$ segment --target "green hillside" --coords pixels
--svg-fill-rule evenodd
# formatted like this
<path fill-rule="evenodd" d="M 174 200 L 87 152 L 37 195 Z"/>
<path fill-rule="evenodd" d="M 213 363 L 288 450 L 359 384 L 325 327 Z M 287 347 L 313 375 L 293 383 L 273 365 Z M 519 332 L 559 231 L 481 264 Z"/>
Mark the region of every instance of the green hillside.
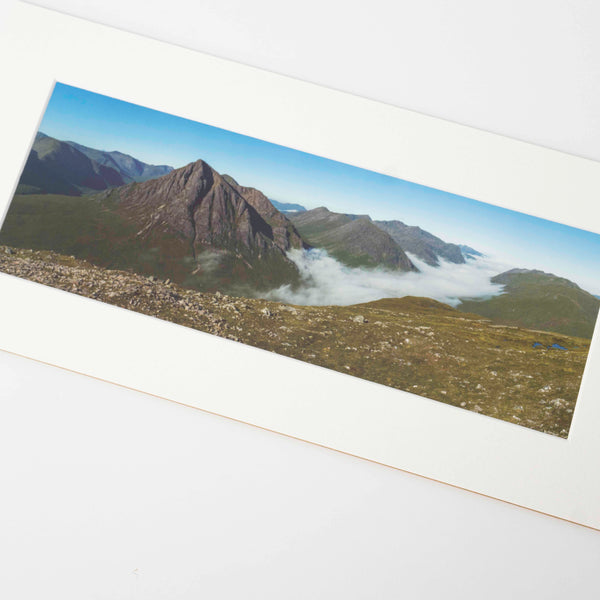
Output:
<path fill-rule="evenodd" d="M 36 250 L 49 250 L 89 261 L 98 266 L 113 269 L 120 269 L 171 280 L 187 287 L 199 290 L 223 290 L 233 294 L 247 294 L 261 288 L 270 289 L 274 286 L 296 281 L 297 273 L 293 265 L 267 253 L 252 264 L 235 253 L 216 248 L 197 253 L 192 249 L 189 240 L 173 232 L 163 231 L 153 236 L 139 236 L 139 226 L 120 210 L 118 190 L 97 195 L 78 197 L 51 194 L 37 195 L 15 195 L 0 232 L 0 244 Z"/>
<path fill-rule="evenodd" d="M 591 339 L 600 306 L 600 300 L 582 289 L 569 280 L 536 270 L 514 269 L 492 278 L 492 282 L 504 285 L 504 294 L 484 300 L 465 299 L 457 308 L 462 311 L 479 314 L 498 322 L 529 328 L 566 334 Z"/>

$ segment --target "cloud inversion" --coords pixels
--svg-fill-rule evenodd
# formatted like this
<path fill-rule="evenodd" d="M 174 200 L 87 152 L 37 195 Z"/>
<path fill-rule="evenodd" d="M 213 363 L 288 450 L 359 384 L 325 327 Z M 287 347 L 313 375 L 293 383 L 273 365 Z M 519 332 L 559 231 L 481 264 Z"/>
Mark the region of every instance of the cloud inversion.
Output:
<path fill-rule="evenodd" d="M 299 268 L 301 276 L 301 285 L 295 289 L 288 284 L 268 292 L 268 299 L 299 305 L 349 305 L 393 297 L 415 296 L 428 297 L 453 306 L 459 304 L 461 298 L 490 297 L 501 293 L 504 286 L 491 283 L 490 278 L 511 267 L 486 258 L 469 260 L 464 264 L 456 264 L 442 261 L 439 267 L 432 267 L 412 255 L 408 255 L 420 272 L 394 272 L 382 269 L 352 268 L 345 266 L 322 249 L 292 250 L 287 255 Z"/>

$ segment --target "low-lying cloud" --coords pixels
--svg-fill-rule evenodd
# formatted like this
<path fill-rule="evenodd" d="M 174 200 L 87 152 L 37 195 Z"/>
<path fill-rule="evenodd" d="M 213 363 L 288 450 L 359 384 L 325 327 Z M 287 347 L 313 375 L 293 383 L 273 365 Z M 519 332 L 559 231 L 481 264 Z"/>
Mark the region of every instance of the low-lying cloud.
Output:
<path fill-rule="evenodd" d="M 411 259 L 420 272 L 397 272 L 381 269 L 351 268 L 344 265 L 320 249 L 290 251 L 288 256 L 299 268 L 301 276 L 301 286 L 284 285 L 268 293 L 268 299 L 299 305 L 349 305 L 391 297 L 417 296 L 428 297 L 453 306 L 459 304 L 461 298 L 490 297 L 501 293 L 504 286 L 491 283 L 490 278 L 511 267 L 486 258 L 469 260 L 464 264 L 441 262 L 440 267 L 432 267 L 410 254 Z"/>

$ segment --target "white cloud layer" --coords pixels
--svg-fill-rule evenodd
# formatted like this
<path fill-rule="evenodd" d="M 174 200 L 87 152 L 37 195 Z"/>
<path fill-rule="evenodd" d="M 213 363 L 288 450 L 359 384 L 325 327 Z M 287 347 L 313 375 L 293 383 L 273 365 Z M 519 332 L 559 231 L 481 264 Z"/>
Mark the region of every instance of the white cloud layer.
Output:
<path fill-rule="evenodd" d="M 512 267 L 487 258 L 469 260 L 464 264 L 441 262 L 440 267 L 432 267 L 412 255 L 408 255 L 421 272 L 394 272 L 382 269 L 351 268 L 345 266 L 321 249 L 293 250 L 288 253 L 289 258 L 299 267 L 302 280 L 301 285 L 295 289 L 288 285 L 284 285 L 267 293 L 268 299 L 299 305 L 349 305 L 391 297 L 417 296 L 428 297 L 453 306 L 459 304 L 459 298 L 489 297 L 501 293 L 504 286 L 491 283 L 490 278 Z"/>

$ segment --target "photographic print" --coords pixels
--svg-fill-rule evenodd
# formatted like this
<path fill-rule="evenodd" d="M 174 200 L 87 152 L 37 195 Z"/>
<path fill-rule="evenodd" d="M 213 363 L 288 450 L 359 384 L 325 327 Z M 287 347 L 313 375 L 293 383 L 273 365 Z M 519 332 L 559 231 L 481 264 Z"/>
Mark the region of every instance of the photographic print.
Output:
<path fill-rule="evenodd" d="M 600 235 L 221 129 L 56 82 L 0 232 L 0 270 L 8 274 L 138 312 L 559 437 L 568 436 L 600 303 L 597 269 L 600 259 Z"/>

